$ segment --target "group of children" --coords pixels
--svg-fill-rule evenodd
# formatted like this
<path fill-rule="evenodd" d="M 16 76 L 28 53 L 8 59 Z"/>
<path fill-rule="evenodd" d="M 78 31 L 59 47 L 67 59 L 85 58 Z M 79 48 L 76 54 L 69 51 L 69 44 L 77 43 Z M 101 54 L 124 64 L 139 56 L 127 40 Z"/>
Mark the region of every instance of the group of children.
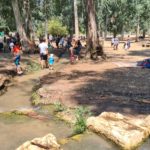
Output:
<path fill-rule="evenodd" d="M 112 38 L 111 42 L 111 46 L 113 46 L 114 50 L 118 50 L 119 43 L 119 39 L 116 37 L 114 38 Z M 126 50 L 130 49 L 131 45 L 131 42 L 128 35 L 128 38 L 126 42 L 124 44 L 124 49 Z"/>

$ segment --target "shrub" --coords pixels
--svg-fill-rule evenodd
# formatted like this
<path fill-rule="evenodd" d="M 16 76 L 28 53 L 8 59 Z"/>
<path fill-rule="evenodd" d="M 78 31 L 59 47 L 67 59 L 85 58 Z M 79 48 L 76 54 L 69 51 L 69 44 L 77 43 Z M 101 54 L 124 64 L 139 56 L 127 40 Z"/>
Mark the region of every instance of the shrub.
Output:
<path fill-rule="evenodd" d="M 32 103 L 32 105 L 36 105 L 35 106 L 39 104 L 40 104 L 40 97 L 37 92 L 34 92 L 31 97 Z"/>
<path fill-rule="evenodd" d="M 55 36 L 58 35 L 63 36 L 68 34 L 67 28 L 68 27 L 64 26 L 63 25 L 59 19 L 53 19 L 49 21 L 48 22 L 48 33 L 49 33 Z"/>
<path fill-rule="evenodd" d="M 55 109 L 56 112 L 60 112 L 65 110 L 64 106 L 59 102 L 55 102 L 57 103 L 54 103 Z"/>
<path fill-rule="evenodd" d="M 74 126 L 74 132 L 77 134 L 79 134 L 83 133 L 86 129 L 86 116 L 90 115 L 90 114 L 89 110 L 84 107 L 79 107 L 77 108 L 75 114 L 76 112 L 76 122 Z"/>

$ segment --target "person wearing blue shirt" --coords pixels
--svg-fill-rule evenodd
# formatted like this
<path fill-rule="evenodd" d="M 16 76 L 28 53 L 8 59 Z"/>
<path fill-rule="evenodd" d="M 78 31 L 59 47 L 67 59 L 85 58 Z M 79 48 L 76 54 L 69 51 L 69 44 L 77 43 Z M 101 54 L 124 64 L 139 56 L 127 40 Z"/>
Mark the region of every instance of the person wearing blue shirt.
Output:
<path fill-rule="evenodd" d="M 52 70 L 53 70 L 54 60 L 54 54 L 50 54 L 48 61 L 49 63 L 49 69 Z"/>

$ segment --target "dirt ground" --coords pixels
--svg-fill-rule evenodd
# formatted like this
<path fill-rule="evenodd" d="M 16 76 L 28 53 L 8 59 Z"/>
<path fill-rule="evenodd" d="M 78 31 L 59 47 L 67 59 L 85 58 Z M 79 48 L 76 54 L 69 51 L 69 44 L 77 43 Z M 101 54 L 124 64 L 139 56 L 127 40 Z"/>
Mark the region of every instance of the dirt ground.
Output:
<path fill-rule="evenodd" d="M 60 71 L 53 74 L 49 74 L 45 76 L 41 79 L 43 86 L 49 86 L 47 93 L 52 93 L 53 97 L 60 100 L 63 104 L 72 107 L 82 105 L 89 107 L 95 114 L 98 114 L 105 111 L 110 112 L 119 112 L 124 114 L 141 116 L 145 115 L 150 114 L 150 75 L 149 77 L 150 69 L 144 69 L 134 66 L 137 62 L 150 57 L 150 48 L 143 48 L 141 42 L 131 44 L 131 49 L 126 52 L 123 48 L 123 43 L 119 44 L 119 49 L 115 51 L 110 47 L 110 42 L 105 42 L 104 47 L 105 52 L 109 58 L 105 61 L 99 61 L 97 62 L 80 60 L 77 64 L 73 65 L 68 65 Z"/>
<path fill-rule="evenodd" d="M 107 55 L 108 59 L 105 61 L 96 61 L 98 62 L 81 60 L 77 64 L 71 65 L 69 63 L 69 58 L 63 58 L 58 62 L 55 63 L 56 73 L 49 73 L 49 70 L 45 70 L 41 72 L 35 69 L 36 73 L 29 75 L 25 75 L 16 78 L 19 82 L 23 81 L 36 76 L 44 76 L 41 78 L 42 86 L 46 86 L 50 87 L 48 93 L 52 93 L 51 97 L 61 101 L 65 105 L 73 107 L 75 106 L 82 105 L 89 107 L 95 114 L 98 114 L 105 111 L 118 112 L 127 114 L 132 115 L 145 115 L 150 114 L 150 84 L 149 69 L 144 69 L 134 66 L 137 62 L 150 57 L 150 48 L 142 48 L 142 42 L 136 43 L 131 43 L 131 49 L 126 52 L 123 48 L 123 43 L 120 43 L 118 50 L 114 51 L 110 45 L 110 41 L 106 41 L 104 44 L 104 50 Z M 11 64 L 13 64 L 12 58 L 10 54 L 0 54 L 0 73 L 13 74 L 15 66 Z M 23 55 L 22 58 L 22 64 L 33 62 L 39 63 L 39 55 Z"/>

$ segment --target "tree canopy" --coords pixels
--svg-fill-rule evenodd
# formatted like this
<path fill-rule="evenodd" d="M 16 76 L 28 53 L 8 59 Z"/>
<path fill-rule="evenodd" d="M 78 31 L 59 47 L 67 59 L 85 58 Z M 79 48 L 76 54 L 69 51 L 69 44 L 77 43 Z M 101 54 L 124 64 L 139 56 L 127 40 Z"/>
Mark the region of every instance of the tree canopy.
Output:
<path fill-rule="evenodd" d="M 135 32 L 137 31 L 137 27 L 139 26 L 139 30 L 146 32 L 149 30 L 150 20 L 150 13 L 149 15 L 150 7 L 150 1 L 148 0 L 95 0 L 96 5 L 96 16 L 98 28 L 98 30 L 105 32 L 110 32 L 114 34 L 120 34 L 124 32 Z M 21 6 L 28 3 L 26 3 L 28 1 L 30 8 L 31 11 L 29 12 L 31 16 L 33 30 L 36 31 L 40 23 L 41 25 L 45 19 L 50 20 L 55 17 L 59 18 L 60 19 L 62 24 L 66 26 L 69 32 L 73 34 L 75 29 L 74 24 L 74 1 L 70 0 L 19 0 L 19 5 L 22 18 L 24 23 L 22 24 L 25 24 L 26 18 L 29 16 L 24 13 L 25 6 Z M 1 20 L 0 25 L 8 25 L 11 30 L 15 30 L 16 29 L 14 16 L 11 4 L 12 3 L 8 0 L 1 0 L 0 3 L 2 7 L 0 9 L 0 18 Z M 86 21 L 87 23 L 86 14 L 86 1 L 84 0 L 76 0 L 78 11 L 78 15 L 79 27 L 80 33 L 86 33 Z"/>

